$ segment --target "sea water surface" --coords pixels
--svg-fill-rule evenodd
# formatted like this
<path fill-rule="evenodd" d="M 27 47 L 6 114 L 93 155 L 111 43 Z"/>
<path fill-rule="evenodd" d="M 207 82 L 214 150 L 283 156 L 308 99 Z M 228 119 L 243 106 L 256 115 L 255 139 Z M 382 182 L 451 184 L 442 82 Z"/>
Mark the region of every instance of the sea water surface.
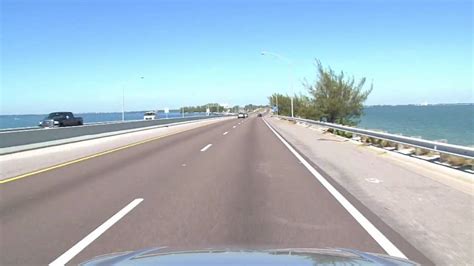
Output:
<path fill-rule="evenodd" d="M 396 134 L 418 137 L 429 140 L 443 140 L 449 143 L 468 146 L 474 146 L 474 104 L 455 104 L 451 105 L 437 105 L 419 106 L 411 105 L 389 106 L 376 106 L 366 107 L 363 113 L 365 113 L 357 127 L 368 129 L 374 129 Z M 44 118 L 46 114 L 38 115 L 0 115 L 0 128 L 6 128 L 29 127 L 36 126 L 40 120 Z M 113 121 L 120 121 L 122 115 L 119 111 L 115 113 L 78 113 L 77 116 L 83 117 L 85 123 Z M 144 112 L 125 112 L 125 120 L 142 120 Z M 169 112 L 168 118 L 181 117 L 182 114 L 178 112 Z M 204 113 L 192 113 L 185 116 L 196 115 L 204 115 Z M 165 114 L 160 112 L 159 117 L 164 118 Z"/>
<path fill-rule="evenodd" d="M 39 121 L 45 118 L 48 114 L 30 114 L 26 115 L 0 115 L 0 129 L 14 128 L 25 127 L 33 127 L 37 126 Z M 74 113 L 75 116 L 82 117 L 85 124 L 86 123 L 109 122 L 118 121 L 122 120 L 122 112 L 113 112 L 111 113 Z M 124 118 L 129 121 L 132 120 L 143 120 L 144 111 L 135 111 L 133 112 L 125 112 Z M 166 118 L 175 118 L 182 117 L 182 113 L 178 112 L 174 112 L 170 111 L 167 115 L 162 111 L 158 113 L 159 119 Z M 204 116 L 206 113 L 186 113 L 184 117 L 195 116 Z"/>
<path fill-rule="evenodd" d="M 449 143 L 467 146 L 474 146 L 474 104 L 454 104 L 452 105 L 435 105 L 419 106 L 411 105 L 389 106 L 376 106 L 366 107 L 364 111 L 364 115 L 357 127 L 368 129 L 376 129 L 395 134 L 401 134 L 405 136 L 418 137 L 429 140 L 443 140 Z"/>

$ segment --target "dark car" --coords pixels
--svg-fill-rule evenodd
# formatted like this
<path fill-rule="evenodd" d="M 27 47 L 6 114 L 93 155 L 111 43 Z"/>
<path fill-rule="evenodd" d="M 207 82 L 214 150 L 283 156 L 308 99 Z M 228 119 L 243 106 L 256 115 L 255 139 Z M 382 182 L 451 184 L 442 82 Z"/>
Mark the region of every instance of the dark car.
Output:
<path fill-rule="evenodd" d="M 408 260 L 381 254 L 367 253 L 349 249 L 298 249 L 264 250 L 205 250 L 183 251 L 169 251 L 164 248 L 152 249 L 103 255 L 83 263 L 80 265 L 390 265 L 394 266 L 411 265 L 420 265 Z"/>
<path fill-rule="evenodd" d="M 75 117 L 72 112 L 55 112 L 51 113 L 41 121 L 39 122 L 39 126 L 44 128 L 51 127 L 57 127 L 74 126 L 83 125 L 83 119 L 80 117 Z"/>
<path fill-rule="evenodd" d="M 262 114 L 260 113 L 256 116 L 258 117 L 262 117 Z"/>

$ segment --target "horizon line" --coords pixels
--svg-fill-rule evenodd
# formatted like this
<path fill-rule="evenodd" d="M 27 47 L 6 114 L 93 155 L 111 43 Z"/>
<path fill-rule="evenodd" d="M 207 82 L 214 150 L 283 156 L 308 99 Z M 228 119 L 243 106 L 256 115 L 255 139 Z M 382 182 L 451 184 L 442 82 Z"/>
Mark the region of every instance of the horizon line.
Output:
<path fill-rule="evenodd" d="M 364 107 L 388 106 L 426 106 L 447 105 L 474 105 L 474 102 L 459 102 L 457 103 L 431 103 L 421 104 L 417 103 L 401 104 L 378 104 L 364 105 Z M 117 113 L 121 114 L 123 112 L 119 111 L 103 111 L 99 112 L 95 111 L 83 111 L 79 112 L 74 112 L 72 113 L 81 114 L 96 114 L 100 113 L 104 114 Z M 22 113 L 24 114 L 18 113 L 8 113 L 6 114 L 0 114 L 0 116 L 5 116 L 26 115 L 44 115 L 49 113 Z M 151 111 L 147 109 L 148 110 L 139 110 L 125 111 L 125 113 L 129 113 L 144 112 Z M 182 108 L 171 108 L 168 110 L 173 111 L 177 111 L 181 109 Z M 164 111 L 164 109 L 160 109 L 162 110 L 153 110 L 156 111 Z"/>

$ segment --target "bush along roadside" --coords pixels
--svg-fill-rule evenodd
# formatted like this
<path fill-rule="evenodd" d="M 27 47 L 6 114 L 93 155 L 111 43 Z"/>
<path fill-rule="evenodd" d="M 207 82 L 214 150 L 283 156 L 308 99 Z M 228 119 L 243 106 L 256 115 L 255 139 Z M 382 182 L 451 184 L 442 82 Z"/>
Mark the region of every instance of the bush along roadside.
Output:
<path fill-rule="evenodd" d="M 345 132 L 340 130 L 336 130 L 329 128 L 325 131 L 335 135 L 350 139 L 356 140 L 364 144 L 373 146 L 385 149 L 394 151 L 398 151 L 406 155 L 420 158 L 446 165 L 463 170 L 474 170 L 474 160 L 458 156 L 446 154 L 441 154 L 437 152 L 420 148 L 412 147 L 405 145 L 381 139 L 373 138 L 374 137 L 360 136 L 360 137 L 349 132 Z"/>

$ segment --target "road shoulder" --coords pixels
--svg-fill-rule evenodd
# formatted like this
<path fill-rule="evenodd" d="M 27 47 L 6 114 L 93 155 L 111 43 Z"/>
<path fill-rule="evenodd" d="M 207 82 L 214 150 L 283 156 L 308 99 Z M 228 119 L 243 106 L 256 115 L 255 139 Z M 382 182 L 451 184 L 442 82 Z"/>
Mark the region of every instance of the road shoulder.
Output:
<path fill-rule="evenodd" d="M 453 183 L 455 178 L 444 170 L 434 171 L 425 167 L 420 167 L 416 163 L 408 164 L 402 160 L 398 162 L 385 153 L 346 141 L 340 138 L 274 118 L 266 118 L 269 123 L 291 144 L 323 171 L 329 175 L 346 190 L 410 243 L 417 248 L 437 264 L 465 264 L 470 262 L 474 254 L 472 225 L 473 221 L 473 208 L 472 183 Z"/>

